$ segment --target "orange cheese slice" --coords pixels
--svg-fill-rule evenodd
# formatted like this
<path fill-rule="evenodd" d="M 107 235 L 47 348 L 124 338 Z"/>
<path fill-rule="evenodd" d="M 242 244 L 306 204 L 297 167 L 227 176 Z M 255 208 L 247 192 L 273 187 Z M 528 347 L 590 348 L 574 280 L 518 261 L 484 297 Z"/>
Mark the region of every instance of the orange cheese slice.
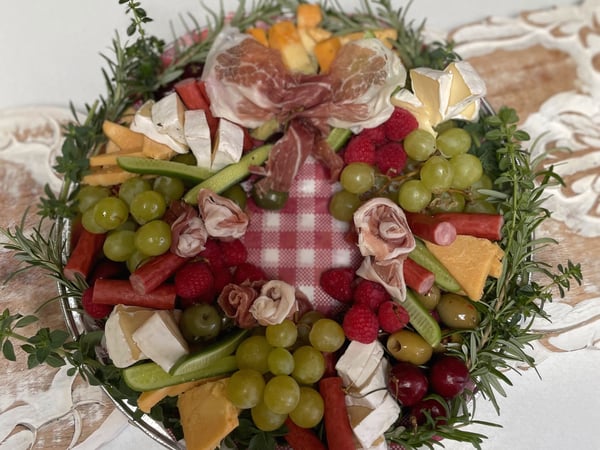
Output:
<path fill-rule="evenodd" d="M 228 399 L 226 395 L 226 386 L 227 378 L 199 385 L 187 390 L 178 397 L 178 406 L 187 450 L 213 450 L 219 447 L 222 440 L 239 424 L 238 415 L 239 411 Z"/>
<path fill-rule="evenodd" d="M 466 235 L 458 235 L 453 243 L 445 246 L 441 246 L 425 241 L 427 248 L 453 276 L 470 299 L 476 301 L 481 299 L 485 282 L 491 271 L 495 275 L 501 271 L 501 264 L 500 260 L 503 252 L 499 246 L 489 240 Z"/>

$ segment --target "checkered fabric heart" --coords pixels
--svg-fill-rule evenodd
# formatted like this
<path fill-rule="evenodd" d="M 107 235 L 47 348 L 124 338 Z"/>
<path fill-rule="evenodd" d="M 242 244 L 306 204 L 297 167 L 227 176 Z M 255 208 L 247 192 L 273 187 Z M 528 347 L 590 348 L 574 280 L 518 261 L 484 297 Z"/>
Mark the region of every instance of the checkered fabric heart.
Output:
<path fill-rule="evenodd" d="M 319 286 L 319 277 L 324 270 L 334 267 L 350 267 L 358 268 L 362 259 L 356 243 L 347 240 L 349 225 L 333 218 L 328 211 L 328 204 L 331 196 L 340 186 L 330 182 L 327 172 L 320 163 L 309 157 L 297 175 L 285 207 L 277 211 L 267 211 L 249 203 L 250 224 L 244 238 L 249 254 L 249 262 L 260 266 L 271 278 L 282 280 L 293 285 L 307 295 L 315 307 L 326 314 L 336 314 L 341 308 L 341 304 L 325 293 Z"/>

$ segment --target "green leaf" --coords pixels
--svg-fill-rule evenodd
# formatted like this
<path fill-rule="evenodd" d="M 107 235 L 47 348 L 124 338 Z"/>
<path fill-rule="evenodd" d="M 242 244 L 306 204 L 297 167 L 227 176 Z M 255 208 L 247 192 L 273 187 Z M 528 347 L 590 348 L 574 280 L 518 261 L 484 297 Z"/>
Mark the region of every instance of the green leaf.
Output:
<path fill-rule="evenodd" d="M 5 358 L 11 361 L 16 361 L 16 356 L 12 342 L 10 340 L 6 339 L 3 343 L 2 348 L 2 352 Z"/>
<path fill-rule="evenodd" d="M 32 315 L 28 315 L 23 317 L 16 322 L 15 325 L 16 328 L 21 328 L 29 325 L 39 320 L 36 316 Z"/>

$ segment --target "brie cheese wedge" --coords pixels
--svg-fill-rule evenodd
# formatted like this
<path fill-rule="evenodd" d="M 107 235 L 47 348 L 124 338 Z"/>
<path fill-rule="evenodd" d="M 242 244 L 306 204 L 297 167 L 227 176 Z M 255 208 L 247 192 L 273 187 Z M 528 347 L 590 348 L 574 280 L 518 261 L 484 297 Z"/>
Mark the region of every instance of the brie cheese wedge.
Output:
<path fill-rule="evenodd" d="M 383 346 L 379 341 L 375 340 L 374 342 L 368 344 L 364 344 L 357 341 L 351 341 L 343 355 L 339 359 L 335 367 L 345 387 L 355 386 L 359 389 L 367 382 L 374 372 L 382 359 L 384 352 Z"/>
<path fill-rule="evenodd" d="M 155 125 L 152 118 L 152 110 L 155 103 L 153 100 L 149 100 L 136 111 L 129 129 L 143 134 L 149 138 L 155 141 L 166 145 L 174 151 L 178 153 L 187 153 L 189 150 L 188 145 L 177 141 L 167 134 L 160 132 Z"/>
<path fill-rule="evenodd" d="M 153 123 L 159 132 L 168 135 L 176 141 L 182 144 L 187 144 L 184 135 L 184 116 L 185 108 L 183 103 L 177 94 L 173 92 L 152 105 L 151 115 Z"/>
<path fill-rule="evenodd" d="M 179 329 L 172 311 L 162 310 L 156 310 L 153 315 L 144 322 L 132 335 L 133 340 L 144 354 L 167 372 L 171 369 L 176 362 L 183 356 L 189 353 L 189 348 Z"/>
<path fill-rule="evenodd" d="M 234 123 L 225 119 L 220 118 L 217 130 L 213 149 L 211 171 L 217 171 L 228 165 L 239 162 L 242 156 L 244 139 L 244 133 L 241 127 Z"/>
<path fill-rule="evenodd" d="M 109 356 L 115 366 L 121 368 L 128 367 L 136 362 L 147 358 L 132 337 L 133 333 L 149 318 L 154 314 L 154 309 L 120 305 L 116 305 L 106 322 L 104 337 L 107 350 Z"/>
<path fill-rule="evenodd" d="M 186 110 L 184 116 L 184 134 L 186 141 L 195 157 L 197 162 L 197 166 L 211 170 L 212 158 L 211 133 L 207 120 L 205 111 L 201 110 Z"/>

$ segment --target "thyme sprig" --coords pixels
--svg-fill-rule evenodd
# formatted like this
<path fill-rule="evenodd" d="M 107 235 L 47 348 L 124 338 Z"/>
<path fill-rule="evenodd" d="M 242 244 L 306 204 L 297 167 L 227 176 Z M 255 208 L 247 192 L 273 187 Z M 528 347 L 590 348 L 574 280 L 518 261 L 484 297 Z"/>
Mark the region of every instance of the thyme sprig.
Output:
<path fill-rule="evenodd" d="M 448 345 L 448 351 L 466 360 L 475 384 L 472 394 L 449 400 L 436 398 L 448 412 L 447 417 L 434 419 L 428 415 L 425 424 L 415 427 L 405 416 L 385 435 L 389 440 L 402 444 L 406 449 L 441 445 L 433 437 L 455 440 L 480 448 L 485 436 L 468 430 L 467 426 L 477 423 L 496 426 L 474 420 L 472 412 L 481 395 L 498 409 L 497 395 L 505 396 L 511 381 L 507 374 L 523 365 L 535 367 L 535 361 L 527 352 L 532 342 L 541 336 L 530 331 L 533 319 L 546 316 L 543 308 L 556 292 L 562 298 L 574 283 L 582 283 L 581 267 L 569 261 L 554 268 L 534 257 L 539 250 L 557 242 L 536 236 L 537 227 L 551 214 L 544 206 L 544 192 L 549 185 L 563 182 L 551 168 L 541 169 L 541 159 L 532 160 L 524 145 L 530 137 L 517 127 L 518 119 L 514 110 L 502 107 L 497 113 L 490 112 L 476 123 L 465 126 L 475 138 L 477 145 L 470 151 L 480 157 L 485 170 L 496 182 L 489 194 L 505 218 L 502 246 L 506 252 L 504 268 L 499 280 L 488 280 L 483 301 L 476 303 L 482 318 L 479 328 L 459 333 L 461 343 Z M 133 104 L 161 94 L 193 66 L 201 67 L 216 36 L 227 23 L 244 29 L 257 23 L 269 23 L 292 14 L 300 2 L 293 0 L 257 0 L 248 6 L 244 0 L 232 15 L 205 8 L 206 20 L 201 23 L 191 14 L 181 19 L 189 39 L 174 39 L 170 45 L 146 33 L 145 25 L 152 20 L 137 0 L 120 0 L 130 18 L 126 41 L 117 34 L 112 41 L 112 54 L 103 56 L 106 66 L 102 71 L 106 86 L 105 95 L 86 107 L 84 120 L 71 104 L 74 120 L 64 130 L 65 140 L 55 168 L 64 178 L 61 191 L 54 194 L 47 185 L 37 211 L 41 221 L 26 234 L 25 219 L 13 229 L 0 230 L 5 241 L 1 246 L 14 252 L 21 265 L 10 278 L 32 268 L 44 271 L 71 297 L 79 298 L 86 287 L 85 280 L 68 281 L 62 275 L 65 252 L 63 236 L 64 219 L 73 218 L 77 184 L 89 169 L 88 158 L 106 143 L 101 127 L 104 120 L 118 121 Z M 101 385 L 115 398 L 133 403 L 136 396 L 122 381 L 119 369 L 102 361 L 96 353 L 102 334 L 100 330 L 87 331 L 72 341 L 66 331 L 43 328 L 28 338 L 22 331 L 38 322 L 37 316 L 16 314 L 6 310 L 0 316 L 0 342 L 5 359 L 16 360 L 15 343 L 19 343 L 28 356 L 28 367 L 45 364 L 54 367 L 71 364 L 70 373 L 82 373 L 90 383 Z M 348 14 L 338 0 L 323 4 L 324 27 L 338 34 L 388 27 L 398 30 L 398 39 L 392 43 L 407 68 L 423 66 L 440 69 L 459 58 L 450 42 L 425 42 L 423 35 L 425 22 L 416 25 L 407 19 L 407 8 L 393 8 L 391 0 L 362 1 L 358 10 Z M 171 427 L 178 428 L 173 401 L 153 408 L 152 416 Z M 259 433 L 247 427 L 237 431 L 248 434 L 241 441 L 272 445 L 277 440 L 278 434 Z M 169 65 L 164 64 L 165 52 L 170 55 Z M 238 443 L 232 434 L 231 444 Z"/>

